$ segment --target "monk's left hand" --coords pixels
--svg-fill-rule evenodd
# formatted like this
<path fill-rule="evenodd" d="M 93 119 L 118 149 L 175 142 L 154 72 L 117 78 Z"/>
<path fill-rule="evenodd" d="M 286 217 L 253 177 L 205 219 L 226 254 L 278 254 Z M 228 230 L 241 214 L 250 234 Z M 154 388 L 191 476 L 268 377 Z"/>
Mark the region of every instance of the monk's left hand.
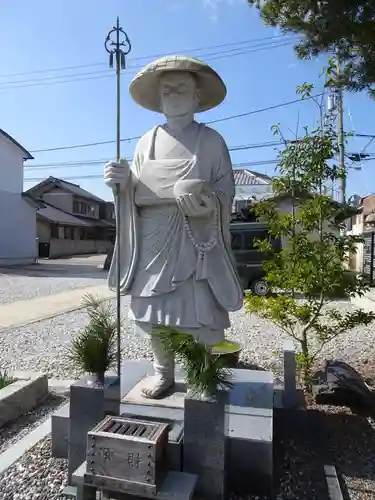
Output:
<path fill-rule="evenodd" d="M 178 197 L 177 201 L 182 211 L 186 216 L 191 217 L 206 217 L 212 214 L 215 206 L 215 201 L 212 196 L 204 195 L 199 195 L 191 193 L 187 194 L 184 194 Z"/>

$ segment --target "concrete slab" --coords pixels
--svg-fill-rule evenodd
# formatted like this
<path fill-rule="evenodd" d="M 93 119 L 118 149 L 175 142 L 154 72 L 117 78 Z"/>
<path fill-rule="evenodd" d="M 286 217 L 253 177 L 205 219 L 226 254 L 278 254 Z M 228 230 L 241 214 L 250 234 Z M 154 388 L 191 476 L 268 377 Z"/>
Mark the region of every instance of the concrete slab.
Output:
<path fill-rule="evenodd" d="M 122 364 L 121 371 L 121 399 L 123 399 L 144 377 L 152 375 L 153 369 L 152 362 L 148 360 L 124 360 Z"/>
<path fill-rule="evenodd" d="M 0 333 L 11 328 L 17 328 L 40 321 L 49 319 L 57 315 L 81 309 L 81 300 L 83 296 L 88 293 L 98 296 L 99 295 L 104 301 L 115 297 L 115 294 L 109 290 L 107 284 L 101 286 L 89 287 L 67 291 L 57 294 L 18 301 L 6 304 L 0 305 L 0 310 L 1 324 Z"/>
<path fill-rule="evenodd" d="M 68 459 L 69 427 L 70 404 L 69 402 L 66 404 L 53 414 L 51 418 L 51 423 L 52 457 L 62 459 Z"/>
<path fill-rule="evenodd" d="M 182 409 L 184 408 L 184 404 L 186 392 L 186 385 L 183 379 L 177 379 L 175 386 L 163 399 L 151 399 L 147 398 L 142 395 L 142 389 L 148 385 L 152 376 L 147 376 L 142 379 L 122 398 L 121 402 L 126 403 L 140 405 L 163 407 Z"/>
<path fill-rule="evenodd" d="M 69 392 L 70 388 L 70 386 L 77 380 L 73 379 L 64 380 L 58 379 L 49 379 L 48 381 L 49 385 L 49 389 L 51 393 L 52 392 L 56 394 L 65 394 Z"/>
<path fill-rule="evenodd" d="M 371 288 L 370 290 L 366 292 L 366 293 L 362 296 L 355 295 L 357 296 L 351 298 L 350 301 L 353 306 L 360 308 L 366 311 L 367 312 L 375 312 L 375 290 Z"/>
<path fill-rule="evenodd" d="M 34 372 L 10 372 L 9 375 L 15 377 L 16 381 L 0 390 L 0 428 L 7 422 L 14 420 L 35 407 L 48 395 L 48 379 L 46 375 Z"/>

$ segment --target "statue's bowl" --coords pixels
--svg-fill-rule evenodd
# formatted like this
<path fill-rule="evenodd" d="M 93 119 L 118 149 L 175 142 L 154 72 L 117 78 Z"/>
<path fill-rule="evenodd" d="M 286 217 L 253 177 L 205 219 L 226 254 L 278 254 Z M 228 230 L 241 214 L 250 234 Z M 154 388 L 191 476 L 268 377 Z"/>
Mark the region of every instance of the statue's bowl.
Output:
<path fill-rule="evenodd" d="M 228 366 L 231 368 L 235 368 L 237 366 L 242 348 L 238 343 L 229 339 L 227 339 L 222 342 L 214 346 L 212 353 L 219 356 L 225 356 L 228 362 Z"/>

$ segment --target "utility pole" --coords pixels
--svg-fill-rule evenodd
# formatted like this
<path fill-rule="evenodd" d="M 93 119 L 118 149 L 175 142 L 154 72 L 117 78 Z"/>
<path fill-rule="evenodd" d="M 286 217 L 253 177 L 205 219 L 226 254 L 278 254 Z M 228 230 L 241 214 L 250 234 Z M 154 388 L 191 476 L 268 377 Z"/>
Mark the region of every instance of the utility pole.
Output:
<path fill-rule="evenodd" d="M 121 146 L 120 135 L 120 119 L 121 115 L 120 104 L 120 91 L 121 69 L 125 69 L 126 65 L 126 61 L 125 56 L 129 54 L 131 50 L 131 43 L 126 33 L 120 26 L 118 16 L 116 25 L 108 34 L 105 40 L 105 48 L 109 55 L 109 67 L 113 68 L 114 59 L 115 57 L 116 79 L 116 159 L 119 163 L 121 159 L 120 144 Z M 120 283 L 121 279 L 120 266 L 120 257 L 121 253 L 120 242 L 120 219 L 121 215 L 120 204 L 120 185 L 116 185 L 116 195 L 115 199 L 116 207 L 116 298 L 117 358 L 117 375 L 121 376 L 121 304 Z M 115 34 L 115 40 L 110 39 L 112 34 Z M 120 41 L 120 36 L 124 39 Z"/>
<path fill-rule="evenodd" d="M 340 78 L 341 69 L 340 62 L 339 58 L 337 58 L 337 76 L 338 82 L 337 91 L 338 101 L 337 105 L 338 115 L 338 138 L 339 160 L 339 165 L 342 175 L 340 182 L 340 202 L 345 204 L 346 198 L 346 183 L 347 173 L 345 163 L 345 145 L 344 134 L 343 111 L 343 93 Z"/>

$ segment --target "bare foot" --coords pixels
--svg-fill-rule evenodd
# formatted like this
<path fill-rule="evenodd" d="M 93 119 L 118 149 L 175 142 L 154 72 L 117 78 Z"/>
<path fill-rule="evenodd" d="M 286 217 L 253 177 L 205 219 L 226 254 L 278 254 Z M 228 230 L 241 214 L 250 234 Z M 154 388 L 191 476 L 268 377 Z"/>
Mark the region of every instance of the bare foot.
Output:
<path fill-rule="evenodd" d="M 151 379 L 147 386 L 142 389 L 142 393 L 144 397 L 151 399 L 156 399 L 160 398 L 174 386 L 174 380 L 169 378 L 164 377 L 160 375 L 154 375 Z"/>

